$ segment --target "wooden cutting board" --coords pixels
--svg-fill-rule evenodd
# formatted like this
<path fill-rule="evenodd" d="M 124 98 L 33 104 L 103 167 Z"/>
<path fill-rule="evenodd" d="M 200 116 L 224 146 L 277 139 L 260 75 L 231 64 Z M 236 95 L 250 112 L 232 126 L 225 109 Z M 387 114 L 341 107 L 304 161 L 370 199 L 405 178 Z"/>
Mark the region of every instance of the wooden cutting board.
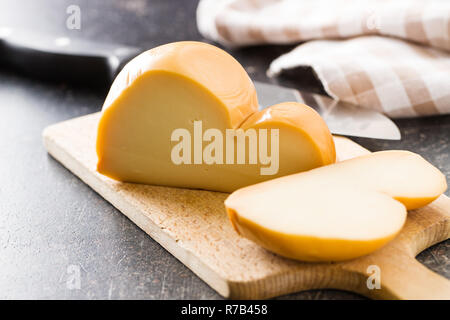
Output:
<path fill-rule="evenodd" d="M 237 235 L 228 222 L 223 203 L 227 195 L 223 193 L 116 182 L 95 172 L 97 158 L 95 151 L 96 129 L 99 117 L 98 113 L 55 124 L 45 129 L 43 133 L 45 146 L 50 154 L 117 208 L 219 293 L 225 297 L 237 299 L 250 299 L 267 298 L 313 288 L 333 288 L 353 291 L 372 298 L 403 299 L 450 299 L 450 281 L 429 270 L 414 258 L 418 253 L 434 244 L 449 238 L 450 230 L 450 199 L 444 195 L 426 207 L 409 212 L 406 224 L 400 235 L 383 248 L 372 254 L 352 261 L 337 263 L 304 263 L 280 257 Z M 337 151 L 340 161 L 370 152 L 347 138 L 335 137 Z M 380 267 L 381 289 L 368 289 L 367 281 L 373 265 Z"/>

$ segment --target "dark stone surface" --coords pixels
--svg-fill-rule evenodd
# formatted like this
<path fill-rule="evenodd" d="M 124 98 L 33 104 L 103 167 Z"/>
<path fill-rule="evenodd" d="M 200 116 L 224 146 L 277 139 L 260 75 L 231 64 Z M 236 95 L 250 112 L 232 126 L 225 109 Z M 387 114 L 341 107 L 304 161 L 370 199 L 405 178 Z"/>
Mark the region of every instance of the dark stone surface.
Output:
<path fill-rule="evenodd" d="M 220 298 L 215 292 L 113 207 L 48 155 L 41 142 L 41 132 L 47 125 L 100 110 L 105 94 L 94 89 L 77 87 L 61 83 L 46 83 L 26 78 L 4 69 L 0 70 L 0 298 L 18 298 L 169 299 L 211 299 Z M 197 31 L 194 16 L 197 1 L 186 0 L 134 1 L 27 1 L 5 0 L 0 3 L 0 25 L 28 28 L 58 36 L 64 35 L 101 41 L 121 43 L 148 48 L 176 40 L 203 40 Z M 394 149 L 399 148 L 418 152 L 450 176 L 450 115 L 434 118 L 396 121 L 402 131 L 403 141 L 397 142 L 355 139 L 370 150 Z M 265 71 L 270 61 L 291 47 L 285 46 L 264 46 L 229 51 L 243 64 L 254 79 L 268 82 Z M 418 259 L 433 270 L 449 277 L 449 259 L 450 245 L 448 241 L 435 246 L 419 255 Z M 281 297 L 283 299 L 360 299 L 359 295 L 335 290 L 313 290 Z M 66 9 L 69 4 L 79 4 L 82 11 L 82 30 L 69 30 L 65 28 Z M 306 69 L 301 87 L 321 91 Z M 80 289 L 71 289 L 70 280 L 80 270 Z M 284 80 L 283 84 L 294 85 L 292 81 Z"/>

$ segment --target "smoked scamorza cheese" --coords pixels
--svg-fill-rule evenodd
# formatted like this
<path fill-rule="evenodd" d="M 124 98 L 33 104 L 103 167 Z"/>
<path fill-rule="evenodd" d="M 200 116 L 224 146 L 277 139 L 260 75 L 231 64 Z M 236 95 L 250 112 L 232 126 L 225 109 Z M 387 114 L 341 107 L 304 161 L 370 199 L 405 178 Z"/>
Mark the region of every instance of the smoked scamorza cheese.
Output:
<path fill-rule="evenodd" d="M 267 249 L 285 257 L 306 261 L 338 261 L 356 258 L 370 253 L 381 247 L 396 236 L 404 224 L 408 210 L 418 208 L 431 202 L 441 195 L 447 188 L 445 177 L 440 171 L 418 155 L 407 151 L 381 151 L 308 171 L 283 177 L 237 190 L 226 199 L 225 204 L 231 222 L 237 232 Z"/>
<path fill-rule="evenodd" d="M 293 102 L 281 103 L 258 112 L 258 101 L 253 83 L 243 68 L 232 56 L 215 46 L 198 42 L 176 42 L 157 47 L 141 54 L 127 64 L 114 81 L 103 107 L 98 129 L 96 149 L 98 157 L 97 171 L 119 181 L 230 192 L 242 187 L 278 177 L 334 163 L 336 157 L 333 139 L 323 119 L 312 109 L 305 105 Z"/>

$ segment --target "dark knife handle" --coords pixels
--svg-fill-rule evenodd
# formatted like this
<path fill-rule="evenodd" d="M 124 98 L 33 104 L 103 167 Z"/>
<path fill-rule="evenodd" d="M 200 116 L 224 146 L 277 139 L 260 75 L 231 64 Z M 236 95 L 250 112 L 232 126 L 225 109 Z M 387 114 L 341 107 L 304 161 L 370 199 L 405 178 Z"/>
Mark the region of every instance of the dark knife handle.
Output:
<path fill-rule="evenodd" d="M 108 86 L 126 63 L 142 51 L 140 48 L 118 45 L 106 44 L 62 37 L 52 37 L 42 34 L 0 28 L 0 64 L 7 67 L 39 79 L 76 83 L 85 85 Z"/>

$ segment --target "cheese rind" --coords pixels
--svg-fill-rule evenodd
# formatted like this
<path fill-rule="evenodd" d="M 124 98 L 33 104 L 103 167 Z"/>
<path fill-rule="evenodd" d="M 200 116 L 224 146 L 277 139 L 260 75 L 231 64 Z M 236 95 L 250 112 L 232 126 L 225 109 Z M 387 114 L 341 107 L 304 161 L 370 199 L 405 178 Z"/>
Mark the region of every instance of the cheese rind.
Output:
<path fill-rule="evenodd" d="M 352 259 L 372 252 L 381 247 L 398 234 L 405 221 L 407 207 L 415 208 L 419 205 L 427 204 L 444 192 L 446 188 L 445 177 L 434 167 L 418 155 L 404 151 L 383 151 L 300 173 L 276 179 L 237 190 L 226 199 L 225 204 L 230 221 L 238 233 L 271 251 L 286 257 L 306 261 L 338 261 Z"/>
<path fill-rule="evenodd" d="M 300 145 L 301 140 L 306 140 L 305 144 L 309 144 L 311 147 L 310 157 L 312 158 L 310 162 L 306 161 L 302 164 L 304 166 L 298 172 L 309 170 L 318 167 L 317 163 L 321 163 L 319 166 L 331 164 L 336 161 L 336 153 L 334 141 L 330 131 L 325 122 L 315 110 L 306 105 L 295 102 L 284 102 L 269 107 L 253 114 L 240 126 L 245 130 L 249 128 L 284 128 L 297 133 L 295 137 L 290 141 L 281 141 L 281 143 L 285 143 L 286 147 L 294 151 L 302 152 L 304 158 L 308 157 L 305 151 L 309 149 Z M 289 139 L 286 134 L 285 140 Z M 300 154 L 297 158 L 301 157 Z"/>
<path fill-rule="evenodd" d="M 389 150 L 376 152 L 353 159 L 336 163 L 333 167 L 318 168 L 322 174 L 337 181 L 344 181 L 361 188 L 369 188 L 386 194 L 403 203 L 408 210 L 419 208 L 433 201 L 443 193 L 447 188 L 446 177 L 435 167 L 418 154 L 409 151 L 401 150 Z M 317 172 L 315 171 L 311 173 L 311 180 Z"/>
<path fill-rule="evenodd" d="M 273 106 L 259 112 L 255 88 L 242 66 L 226 52 L 208 44 L 193 42 L 180 42 L 166 45 L 147 51 L 131 61 L 123 70 L 114 82 L 103 106 L 97 137 L 98 172 L 119 181 L 230 192 L 242 187 L 275 178 L 329 164 L 335 161 L 334 141 L 325 123 L 315 111 L 304 105 L 296 103 L 287 103 Z M 245 163 L 225 161 L 227 149 L 225 138 L 228 130 L 239 130 L 256 130 L 258 143 L 261 129 L 267 129 L 269 137 L 273 129 L 279 130 L 279 151 L 275 170 L 269 174 L 261 174 L 270 165 L 260 161 L 255 164 L 249 162 L 249 144 L 247 139 Z M 219 131 L 224 139 L 219 149 L 223 155 L 214 163 L 206 163 L 203 158 L 206 147 L 217 139 L 203 140 L 208 129 Z M 189 136 L 188 147 L 179 153 L 191 162 L 173 161 L 174 150 L 186 139 L 173 140 L 174 131 L 184 129 Z M 271 139 L 267 145 L 268 155 L 273 155 Z M 201 133 L 197 133 L 194 126 L 201 121 Z M 197 154 L 200 148 L 200 162 Z M 241 143 L 235 138 L 235 144 Z M 235 147 L 236 158 L 238 147 Z"/>
<path fill-rule="evenodd" d="M 268 250 L 288 258 L 303 261 L 313 262 L 336 261 L 341 261 L 353 259 L 370 253 L 380 248 L 395 237 L 401 229 L 403 223 L 396 224 L 393 232 L 385 236 L 369 239 L 362 240 L 358 239 L 332 238 L 293 234 L 277 231 L 257 224 L 253 221 L 237 215 L 235 211 L 228 209 L 228 214 L 229 218 L 232 222 L 235 229 L 240 235 L 255 242 Z M 399 208 L 396 214 L 399 221 L 403 221 L 406 216 L 404 209 Z"/>
<path fill-rule="evenodd" d="M 162 45 L 142 53 L 127 64 L 122 70 L 114 81 L 103 106 L 103 110 L 114 106 L 127 89 L 135 85 L 135 81 L 142 77 L 148 72 L 159 71 L 181 76 L 201 87 L 223 104 L 230 118 L 230 127 L 237 128 L 241 122 L 258 110 L 258 102 L 255 88 L 244 68 L 230 55 L 217 47 L 204 43 L 192 41 L 182 41 Z"/>

